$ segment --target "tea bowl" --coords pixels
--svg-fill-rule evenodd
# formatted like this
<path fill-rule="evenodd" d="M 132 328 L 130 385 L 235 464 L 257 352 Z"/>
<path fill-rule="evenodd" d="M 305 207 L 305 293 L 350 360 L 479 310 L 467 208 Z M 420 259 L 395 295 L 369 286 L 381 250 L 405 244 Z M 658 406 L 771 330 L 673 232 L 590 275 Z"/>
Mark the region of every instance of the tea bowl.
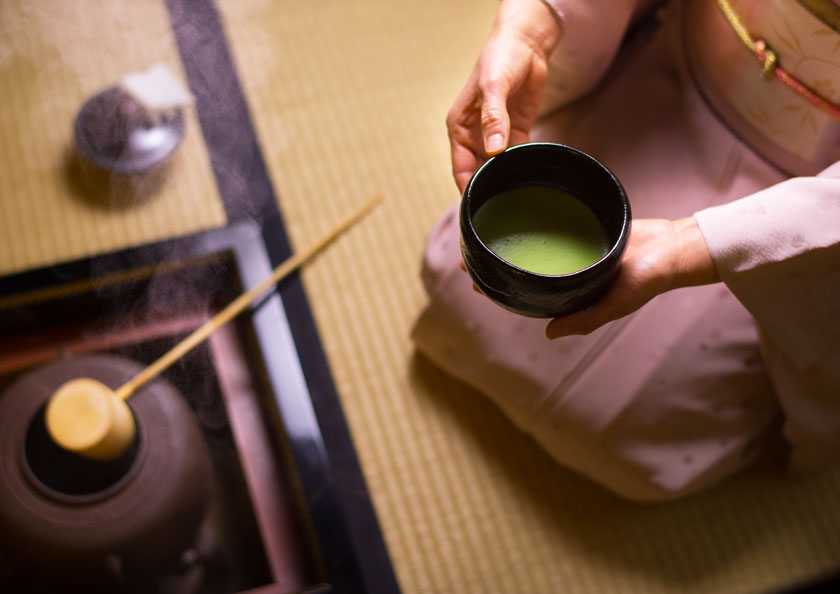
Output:
<path fill-rule="evenodd" d="M 617 276 L 629 236 L 632 216 L 629 199 L 620 181 L 607 167 L 595 158 L 573 147 L 551 143 L 527 143 L 512 147 L 492 157 L 478 169 L 467 184 L 460 203 L 459 217 L 461 252 L 466 269 L 478 289 L 499 306 L 523 316 L 542 318 L 559 317 L 590 306 L 603 296 Z M 558 190 L 557 195 L 570 195 L 582 202 L 594 215 L 605 233 L 605 248 L 599 259 L 577 270 L 562 274 L 546 274 L 519 267 L 502 258 L 490 248 L 476 230 L 475 216 L 479 209 L 492 198 L 507 191 L 535 186 Z"/>

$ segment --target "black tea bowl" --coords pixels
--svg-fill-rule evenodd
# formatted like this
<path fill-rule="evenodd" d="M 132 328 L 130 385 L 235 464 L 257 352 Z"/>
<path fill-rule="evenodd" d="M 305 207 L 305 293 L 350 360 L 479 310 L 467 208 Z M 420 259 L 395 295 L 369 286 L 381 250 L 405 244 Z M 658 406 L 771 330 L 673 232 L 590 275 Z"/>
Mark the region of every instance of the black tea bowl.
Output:
<path fill-rule="evenodd" d="M 529 143 L 512 147 L 490 159 L 476 171 L 466 188 L 461 201 L 459 216 L 462 256 L 468 272 L 479 289 L 495 303 L 517 314 L 538 318 L 559 317 L 587 307 L 602 297 L 617 276 L 630 231 L 631 209 L 625 190 L 613 173 L 596 159 L 577 149 L 564 145 L 548 143 Z M 606 232 L 608 247 L 606 254 L 590 266 L 569 274 L 549 275 L 528 271 L 507 262 L 490 250 L 480 238 L 473 224 L 473 218 L 478 209 L 491 198 L 505 191 L 527 186 L 545 186 L 558 189 L 573 195 L 591 209 Z"/>

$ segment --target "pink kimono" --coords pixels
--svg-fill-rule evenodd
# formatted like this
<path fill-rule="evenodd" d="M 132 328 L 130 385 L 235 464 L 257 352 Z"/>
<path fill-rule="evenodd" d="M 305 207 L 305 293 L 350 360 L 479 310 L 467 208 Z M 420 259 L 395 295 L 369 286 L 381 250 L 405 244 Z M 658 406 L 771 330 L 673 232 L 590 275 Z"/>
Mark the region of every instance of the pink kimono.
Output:
<path fill-rule="evenodd" d="M 543 103 L 560 107 L 541 118 L 530 139 L 566 143 L 592 154 L 616 173 L 630 196 L 634 218 L 696 216 L 723 283 L 674 291 L 661 295 L 635 313 L 587 335 L 548 341 L 543 334 L 547 321 L 513 315 L 473 291 L 471 280 L 461 269 L 456 209 L 448 210 L 432 230 L 424 254 L 423 279 L 430 298 L 411 334 L 419 350 L 443 369 L 489 396 L 521 430 L 533 436 L 556 460 L 625 497 L 636 500 L 664 500 L 700 490 L 740 470 L 783 436 L 790 449 L 788 464 L 795 471 L 822 469 L 840 457 L 840 162 L 812 177 L 789 178 L 740 141 L 707 105 L 695 85 L 685 62 L 680 5 L 670 6 L 655 33 L 639 35 L 615 54 L 634 7 L 632 2 L 554 0 L 550 3 L 567 31 L 552 59 L 551 79 Z"/>

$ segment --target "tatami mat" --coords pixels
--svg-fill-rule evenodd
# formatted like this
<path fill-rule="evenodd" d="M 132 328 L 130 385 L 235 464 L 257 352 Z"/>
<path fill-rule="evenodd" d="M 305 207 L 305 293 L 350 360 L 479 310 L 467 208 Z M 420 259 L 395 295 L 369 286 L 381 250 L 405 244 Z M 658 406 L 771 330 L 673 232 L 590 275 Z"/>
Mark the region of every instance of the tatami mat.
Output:
<path fill-rule="evenodd" d="M 425 298 L 417 273 L 423 240 L 436 217 L 459 197 L 450 176 L 444 121 L 446 110 L 466 78 L 491 25 L 497 1 L 321 0 L 302 2 L 264 0 L 220 0 L 219 5 L 269 169 L 295 245 L 302 247 L 371 195 L 382 194 L 386 202 L 304 272 L 306 287 L 399 582 L 406 593 L 635 592 L 743 593 L 771 591 L 840 567 L 840 471 L 791 482 L 767 472 L 756 472 L 687 501 L 641 507 L 620 500 L 554 464 L 481 396 L 448 378 L 414 353 L 408 336 L 411 325 Z"/>
<path fill-rule="evenodd" d="M 405 593 L 744 593 L 772 591 L 840 567 L 840 470 L 793 481 L 759 470 L 687 501 L 651 506 L 628 504 L 555 464 L 480 395 L 454 381 L 414 353 L 409 337 L 410 326 L 425 300 L 418 273 L 423 240 L 438 215 L 459 198 L 450 174 L 444 116 L 465 79 L 492 23 L 497 0 L 217 0 L 275 190 L 295 246 L 305 246 L 375 193 L 385 197 L 382 205 L 304 270 L 305 285 L 396 573 Z M 0 275 L 223 225 L 225 217 L 196 118 L 188 109 L 187 134 L 163 193 L 129 210 L 103 209 L 78 196 L 65 171 L 72 119 L 84 99 L 129 72 L 162 60 L 184 76 L 162 0 L 2 1 L 0 9 Z"/>
<path fill-rule="evenodd" d="M 93 193 L 81 186 L 71 164 L 72 126 L 77 111 L 88 97 L 118 82 L 125 73 L 145 69 L 155 62 L 163 62 L 183 79 L 181 65 L 165 6 L 161 1 L 116 2 L 101 0 L 33 2 L 22 0 L 0 1 L 0 88 L 3 94 L 0 109 L 0 274 L 78 258 L 224 225 L 226 221 L 199 126 L 192 109 L 186 109 L 186 135 L 173 161 L 169 177 L 159 194 L 135 206 L 115 208 L 106 186 Z"/>

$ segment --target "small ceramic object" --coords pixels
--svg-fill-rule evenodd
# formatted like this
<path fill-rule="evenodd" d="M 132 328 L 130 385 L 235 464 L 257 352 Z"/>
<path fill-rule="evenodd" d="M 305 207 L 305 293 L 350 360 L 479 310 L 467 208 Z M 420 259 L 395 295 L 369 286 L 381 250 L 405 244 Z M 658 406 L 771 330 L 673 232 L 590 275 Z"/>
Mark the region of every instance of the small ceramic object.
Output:
<path fill-rule="evenodd" d="M 594 158 L 572 147 L 548 143 L 530 143 L 513 147 L 493 157 L 478 169 L 466 187 L 460 206 L 461 251 L 467 270 L 478 288 L 497 304 L 520 315 L 542 318 L 558 317 L 586 307 L 602 297 L 617 275 L 630 230 L 631 218 L 630 204 L 623 186 L 610 170 Z M 488 247 L 476 231 L 473 218 L 480 207 L 493 197 L 509 190 L 530 186 L 544 186 L 570 194 L 584 203 L 594 214 L 605 232 L 607 245 L 603 257 L 585 268 L 566 274 L 553 275 L 537 273 L 517 267 L 501 258 Z"/>
<path fill-rule="evenodd" d="M 119 87 L 112 87 L 94 95 L 83 104 L 74 122 L 73 131 L 75 150 L 85 184 L 98 200 L 106 196 L 111 203 L 149 197 L 160 189 L 168 170 L 168 164 L 182 141 L 185 125 L 182 110 L 176 108 L 163 113 L 150 113 L 135 99 Z"/>
<path fill-rule="evenodd" d="M 78 113 L 74 125 L 74 138 L 76 146 L 85 158 L 106 171 L 127 175 L 140 175 L 148 173 L 168 160 L 178 147 L 184 135 L 184 119 L 181 110 L 174 110 L 169 113 L 153 116 L 134 98 L 118 87 L 112 87 L 97 94 L 86 101 Z"/>

